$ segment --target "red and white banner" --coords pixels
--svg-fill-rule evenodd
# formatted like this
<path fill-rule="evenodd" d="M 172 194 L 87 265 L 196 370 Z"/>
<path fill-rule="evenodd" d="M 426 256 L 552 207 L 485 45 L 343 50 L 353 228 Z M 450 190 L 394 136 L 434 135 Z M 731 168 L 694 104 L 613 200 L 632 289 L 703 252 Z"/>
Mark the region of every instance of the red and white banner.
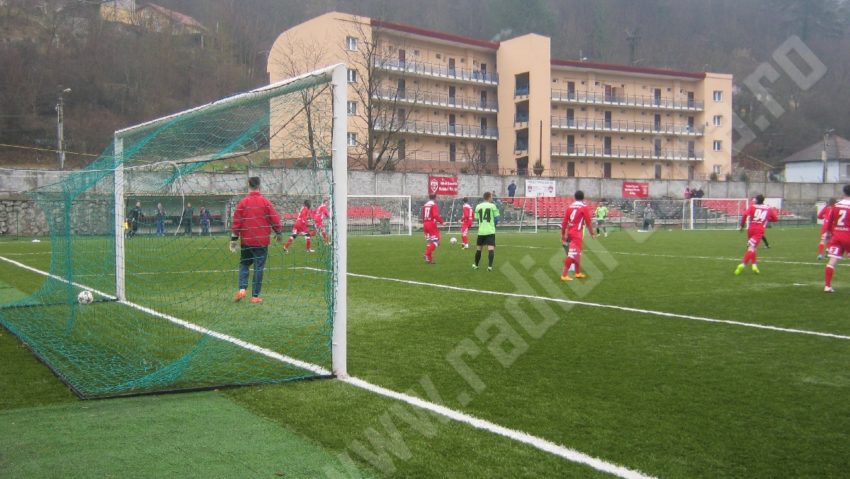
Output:
<path fill-rule="evenodd" d="M 458 177 L 436 176 L 428 176 L 428 195 L 433 194 L 449 196 L 457 196 L 459 187 L 458 185 Z"/>
<path fill-rule="evenodd" d="M 632 182 L 624 181 L 622 185 L 622 198 L 649 198 L 649 184 L 644 182 Z"/>

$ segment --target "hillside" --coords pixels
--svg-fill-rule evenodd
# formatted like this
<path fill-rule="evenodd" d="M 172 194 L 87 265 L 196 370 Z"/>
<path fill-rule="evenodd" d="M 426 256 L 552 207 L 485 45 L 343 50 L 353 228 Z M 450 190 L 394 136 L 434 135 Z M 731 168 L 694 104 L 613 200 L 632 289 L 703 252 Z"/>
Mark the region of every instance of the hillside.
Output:
<path fill-rule="evenodd" d="M 8 0 L 0 5 L 0 99 L 0 144 L 50 149 L 55 143 L 57 94 L 65 87 L 73 90 L 65 99 L 67 150 L 95 155 L 107 146 L 112 130 L 265 83 L 265 55 L 278 33 L 306 19 L 333 9 L 485 39 L 499 39 L 534 31 L 551 37 L 555 57 L 691 70 L 707 70 L 734 73 L 736 80 L 735 110 L 755 134 L 744 152 L 772 163 L 816 141 L 827 128 L 843 136 L 850 136 L 850 127 L 845 120 L 850 99 L 840 91 L 850 74 L 847 1 L 843 0 L 547 0 L 430 0 L 427 9 L 414 0 L 312 0 L 159 0 L 158 4 L 191 15 L 207 27 L 201 44 L 196 37 L 151 32 L 100 20 L 94 0 Z M 0 146 L 0 162 L 4 165 L 55 165 L 55 153 Z M 797 49 L 787 56 L 805 78 L 819 61 L 826 67 L 825 74 L 815 82 L 796 82 L 776 49 L 795 36 L 800 38 L 806 50 Z M 746 82 L 748 76 L 776 71 L 779 78 Z M 88 157 L 69 154 L 71 165 L 85 164 Z M 768 121 L 763 131 L 754 125 L 761 116 Z M 759 96 L 752 86 L 759 84 L 766 89 Z M 768 92 L 777 103 L 766 102 Z"/>

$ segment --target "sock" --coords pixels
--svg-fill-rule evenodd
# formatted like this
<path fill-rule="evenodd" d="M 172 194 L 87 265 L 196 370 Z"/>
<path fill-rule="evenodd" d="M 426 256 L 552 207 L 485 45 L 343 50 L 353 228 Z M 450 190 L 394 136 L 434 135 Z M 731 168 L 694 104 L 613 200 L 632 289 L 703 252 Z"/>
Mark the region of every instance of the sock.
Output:
<path fill-rule="evenodd" d="M 562 271 L 562 276 L 567 276 L 571 265 L 572 265 L 574 261 L 572 257 L 567 257 L 564 262 L 563 273 Z"/>
<path fill-rule="evenodd" d="M 824 245 L 822 242 L 818 247 L 818 254 L 821 255 L 823 254 L 824 250 Z"/>
<path fill-rule="evenodd" d="M 827 265 L 825 269 L 825 286 L 830 287 L 831 287 L 831 283 L 834 271 L 834 267 L 830 265 Z"/>
<path fill-rule="evenodd" d="M 747 250 L 744 255 L 743 259 L 742 260 L 742 264 L 748 264 L 751 260 L 754 261 L 754 255 L 752 251 L 748 250 Z"/>
<path fill-rule="evenodd" d="M 488 265 L 491 269 L 492 268 L 495 254 L 494 250 L 489 250 L 488 253 Z"/>
<path fill-rule="evenodd" d="M 306 237 L 306 249 L 309 250 L 311 249 L 311 237 L 307 236 L 309 237 Z"/>
<path fill-rule="evenodd" d="M 462 237 L 462 243 L 463 245 L 467 245 L 468 243 L 468 236 L 467 234 L 463 234 Z"/>
<path fill-rule="evenodd" d="M 288 249 L 290 245 L 291 245 L 293 241 L 293 237 L 290 237 L 287 241 L 284 246 L 285 249 Z"/>
<path fill-rule="evenodd" d="M 476 266 L 480 263 L 481 255 L 481 250 L 476 250 L 475 255 L 474 263 Z"/>
<path fill-rule="evenodd" d="M 435 250 L 437 246 L 436 243 L 429 243 L 426 247 L 426 253 L 425 251 L 426 256 L 430 259 L 432 258 L 433 251 Z"/>
<path fill-rule="evenodd" d="M 769 248 L 769 243 L 766 237 L 762 237 L 762 240 L 765 245 L 765 246 Z"/>
<path fill-rule="evenodd" d="M 751 257 L 752 263 L 754 266 L 757 262 L 757 255 L 755 251 L 754 251 L 752 252 L 751 253 Z"/>
<path fill-rule="evenodd" d="M 325 243 L 327 243 L 329 242 L 327 233 L 324 231 L 322 231 L 321 234 L 323 239 Z"/>
<path fill-rule="evenodd" d="M 575 269 L 575 273 L 577 274 L 581 272 L 580 267 L 580 256 L 579 256 L 574 259 Z"/>

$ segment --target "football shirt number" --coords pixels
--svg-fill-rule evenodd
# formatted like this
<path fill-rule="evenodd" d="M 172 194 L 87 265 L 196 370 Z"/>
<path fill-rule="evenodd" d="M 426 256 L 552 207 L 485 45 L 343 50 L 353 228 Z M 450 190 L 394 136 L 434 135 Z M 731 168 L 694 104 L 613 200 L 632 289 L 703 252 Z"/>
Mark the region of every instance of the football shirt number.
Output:
<path fill-rule="evenodd" d="M 847 210 L 841 209 L 843 210 L 839 210 L 839 217 L 837 223 L 838 227 L 839 226 L 845 227 L 848 226 L 846 222 Z"/>
<path fill-rule="evenodd" d="M 480 217 L 479 221 L 490 222 L 491 220 L 491 213 L 489 209 L 481 211 L 479 215 Z"/>
<path fill-rule="evenodd" d="M 431 215 L 430 210 L 431 212 L 431 207 L 429 206 L 424 208 L 424 213 L 423 215 L 424 219 L 431 219 Z"/>
<path fill-rule="evenodd" d="M 755 211 L 753 215 L 753 218 L 755 222 L 763 222 L 767 219 L 768 211 L 766 210 L 760 209 Z"/>

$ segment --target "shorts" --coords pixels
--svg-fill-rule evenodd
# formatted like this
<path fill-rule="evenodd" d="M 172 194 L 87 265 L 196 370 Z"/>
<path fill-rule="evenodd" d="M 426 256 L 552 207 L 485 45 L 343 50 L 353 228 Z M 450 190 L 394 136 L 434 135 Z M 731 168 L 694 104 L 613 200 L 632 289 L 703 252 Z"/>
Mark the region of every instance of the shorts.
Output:
<path fill-rule="evenodd" d="M 605 219 L 597 219 L 595 220 L 596 226 L 604 226 L 604 225 L 606 221 Z"/>
<path fill-rule="evenodd" d="M 465 235 L 471 227 L 473 222 L 469 221 L 463 221 L 461 224 L 461 233 Z"/>
<path fill-rule="evenodd" d="M 581 255 L 583 247 L 583 237 L 579 234 L 574 238 L 570 236 L 567 237 L 568 245 L 568 256 L 572 257 L 576 257 Z"/>
<path fill-rule="evenodd" d="M 829 257 L 839 259 L 843 257 L 845 253 L 850 252 L 850 239 L 845 239 L 834 237 L 829 240 L 827 252 Z"/>
<path fill-rule="evenodd" d="M 487 235 L 478 235 L 476 239 L 476 246 L 491 246 L 496 247 L 496 234 L 489 234 Z"/>
<path fill-rule="evenodd" d="M 440 239 L 440 233 L 439 229 L 435 223 L 431 222 L 423 224 L 423 231 L 427 242 L 438 242 Z"/>
<path fill-rule="evenodd" d="M 292 236 L 296 236 L 300 234 L 306 236 L 310 236 L 311 234 L 307 224 L 302 222 L 296 222 L 293 226 L 292 232 Z"/>
<path fill-rule="evenodd" d="M 760 229 L 758 230 L 748 230 L 748 246 L 754 249 L 756 249 L 762 240 L 765 232 Z"/>

